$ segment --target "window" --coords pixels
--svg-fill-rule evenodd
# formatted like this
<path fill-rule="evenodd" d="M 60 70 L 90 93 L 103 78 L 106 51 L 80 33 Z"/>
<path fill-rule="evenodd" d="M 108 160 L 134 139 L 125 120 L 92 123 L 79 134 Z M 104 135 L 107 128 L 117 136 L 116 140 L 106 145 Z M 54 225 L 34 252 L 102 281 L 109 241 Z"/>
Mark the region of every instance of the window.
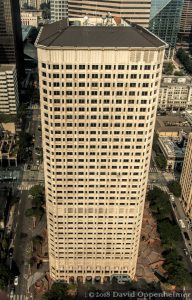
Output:
<path fill-rule="evenodd" d="M 137 70 L 138 66 L 136 65 L 132 65 L 131 68 L 131 70 Z"/>
<path fill-rule="evenodd" d="M 111 70 L 111 65 L 105 65 L 105 70 Z"/>
<path fill-rule="evenodd" d="M 92 69 L 95 70 L 99 69 L 98 68 L 98 65 L 92 65 Z"/>
<path fill-rule="evenodd" d="M 125 66 L 123 65 L 119 65 L 118 68 L 118 70 L 124 70 L 125 68 Z"/>
<path fill-rule="evenodd" d="M 85 65 L 79 65 L 79 69 L 85 69 Z"/>
<path fill-rule="evenodd" d="M 67 70 L 72 69 L 72 65 L 66 65 L 66 69 L 69 69 Z"/>
<path fill-rule="evenodd" d="M 144 70 L 150 70 L 151 68 L 151 66 L 149 65 L 145 65 Z"/>

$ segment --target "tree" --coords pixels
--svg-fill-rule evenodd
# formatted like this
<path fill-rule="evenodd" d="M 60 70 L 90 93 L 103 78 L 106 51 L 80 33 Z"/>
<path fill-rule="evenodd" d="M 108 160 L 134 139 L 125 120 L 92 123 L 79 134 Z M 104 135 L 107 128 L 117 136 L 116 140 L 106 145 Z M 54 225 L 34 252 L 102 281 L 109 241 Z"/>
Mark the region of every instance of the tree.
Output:
<path fill-rule="evenodd" d="M 173 181 L 169 181 L 168 183 L 168 187 L 171 193 L 173 193 L 176 197 L 180 197 L 181 195 L 181 186 L 179 182 L 177 181 L 171 180 Z"/>
<path fill-rule="evenodd" d="M 163 221 L 159 222 L 157 228 L 163 243 L 172 248 L 175 243 L 176 242 L 182 239 L 181 236 L 180 228 L 176 225 L 171 224 L 169 220 L 161 220 Z"/>
<path fill-rule="evenodd" d="M 33 199 L 34 198 L 42 197 L 44 193 L 44 189 L 43 186 L 39 185 L 35 185 L 29 190 L 29 194 L 32 195 Z"/>
<path fill-rule="evenodd" d="M 44 209 L 41 207 L 33 207 L 31 208 L 26 210 L 25 212 L 25 216 L 28 217 L 42 217 L 42 216 L 44 213 Z"/>
<path fill-rule="evenodd" d="M 35 207 L 41 207 L 44 203 L 44 188 L 40 185 L 36 185 L 34 186 L 29 190 L 29 194 L 33 197 L 32 201 L 32 205 Z"/>
<path fill-rule="evenodd" d="M 59 282 L 54 282 L 51 288 L 47 293 L 43 295 L 42 300 L 66 300 L 71 299 L 73 298 L 67 295 L 68 288 L 67 284 L 61 281 Z"/>
<path fill-rule="evenodd" d="M 43 237 L 39 235 L 37 235 L 33 237 L 32 240 L 34 244 L 42 244 L 43 240 Z"/>
<path fill-rule="evenodd" d="M 167 162 L 163 154 L 161 153 L 160 153 L 155 156 L 155 160 L 157 165 L 161 170 L 165 170 L 167 165 Z"/>
<path fill-rule="evenodd" d="M 165 63 L 164 65 L 163 72 L 164 70 L 164 74 L 169 75 L 171 75 L 173 73 L 173 69 L 174 69 L 173 65 L 170 61 L 169 63 Z"/>

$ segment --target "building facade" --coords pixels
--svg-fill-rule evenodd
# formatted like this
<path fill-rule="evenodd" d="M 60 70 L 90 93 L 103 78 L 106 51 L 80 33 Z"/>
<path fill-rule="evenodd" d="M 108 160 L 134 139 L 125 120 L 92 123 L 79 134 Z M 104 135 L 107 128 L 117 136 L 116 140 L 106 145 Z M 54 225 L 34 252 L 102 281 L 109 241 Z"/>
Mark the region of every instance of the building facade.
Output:
<path fill-rule="evenodd" d="M 46 0 L 20 0 L 20 5 L 22 9 L 26 3 L 29 7 L 37 9 L 40 9 L 42 3 L 47 3 L 50 1 Z"/>
<path fill-rule="evenodd" d="M 11 114 L 16 114 L 19 102 L 18 89 L 17 77 L 16 70 L 16 66 L 11 64 L 7 65 L 3 64 L 5 65 L 0 65 L 0 113 Z"/>
<path fill-rule="evenodd" d="M 111 1 L 105 0 L 94 1 L 88 0 L 82 1 L 84 0 L 69 0 L 69 17 L 78 17 L 86 15 L 90 17 L 94 17 L 98 16 L 100 17 L 106 15 L 106 13 L 111 13 L 111 15 L 119 17 L 124 18 L 129 21 L 136 23 L 144 27 L 148 27 L 150 15 L 151 0 L 143 0 L 142 2 L 139 0 L 128 1 L 124 0 L 120 0 L 116 1 L 112 0 Z"/>
<path fill-rule="evenodd" d="M 149 29 L 168 44 L 170 49 L 174 49 L 176 45 L 178 35 L 180 28 L 180 22 L 183 6 L 183 0 L 152 0 L 151 3 L 151 12 L 150 16 Z"/>
<path fill-rule="evenodd" d="M 106 277 L 126 275 L 133 278 L 135 274 L 148 175 L 159 90 L 165 44 L 146 30 L 133 26 L 129 26 L 124 22 L 118 27 L 113 19 L 113 26 L 89 26 L 83 19 L 78 26 L 68 26 L 66 22 L 55 23 L 45 26 L 37 43 L 38 51 L 42 130 L 44 157 L 45 183 L 49 247 L 50 274 L 53 279 L 75 280 L 98 279 L 102 280 Z M 95 23 L 91 19 L 90 24 Z"/>
<path fill-rule="evenodd" d="M 61 0 L 63 1 L 57 0 L 50 0 L 50 7 L 51 17 L 51 21 L 54 22 L 62 20 L 67 17 L 68 17 L 68 1 L 66 0 Z"/>
<path fill-rule="evenodd" d="M 178 37 L 178 47 L 180 47 L 189 48 L 189 47 L 192 43 L 192 1 L 190 0 L 184 0 L 182 15 L 181 16 L 180 29 Z"/>
<path fill-rule="evenodd" d="M 192 81 L 191 77 L 165 76 L 163 76 L 161 81 L 161 85 L 159 95 L 159 102 L 158 104 L 159 108 L 163 109 L 176 110 L 180 110 L 191 109 L 192 107 Z"/>
<path fill-rule="evenodd" d="M 0 64 L 16 64 L 17 73 L 20 77 L 23 73 L 24 68 L 23 63 L 23 50 L 22 41 L 21 24 L 19 4 L 19 0 L 0 0 Z"/>
<path fill-rule="evenodd" d="M 182 172 L 180 181 L 182 192 L 182 202 L 184 210 L 187 216 L 192 220 L 192 132 L 189 136 L 185 154 L 184 162 Z"/>
<path fill-rule="evenodd" d="M 37 28 L 39 24 L 39 22 L 42 16 L 42 11 L 21 11 L 21 19 L 22 25 L 31 26 L 36 27 Z"/>

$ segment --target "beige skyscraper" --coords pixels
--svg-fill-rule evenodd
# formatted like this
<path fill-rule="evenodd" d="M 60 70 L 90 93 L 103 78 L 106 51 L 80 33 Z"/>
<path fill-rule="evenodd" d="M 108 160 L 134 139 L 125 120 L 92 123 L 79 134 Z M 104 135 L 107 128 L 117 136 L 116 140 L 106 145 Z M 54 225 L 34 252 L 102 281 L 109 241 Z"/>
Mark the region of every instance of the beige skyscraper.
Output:
<path fill-rule="evenodd" d="M 42 128 L 44 155 L 45 183 L 49 246 L 50 270 L 53 279 L 63 279 L 67 280 L 90 277 L 102 280 L 113 275 L 129 275 L 132 279 L 135 274 L 143 213 L 152 143 L 165 45 L 162 41 L 144 29 L 129 26 L 121 20 L 121 25 L 117 26 L 114 20 L 110 20 L 101 26 L 94 26 L 94 20 L 81 19 L 69 26 L 66 21 L 57 22 L 44 27 L 37 42 L 38 52 Z"/>
<path fill-rule="evenodd" d="M 180 182 L 182 190 L 182 203 L 186 214 L 192 221 L 192 132 L 189 136 L 185 154 L 185 157 L 183 165 L 181 177 Z"/>
<path fill-rule="evenodd" d="M 106 15 L 106 13 L 112 13 L 110 15 L 124 18 L 131 22 L 133 22 L 145 27 L 148 27 L 150 16 L 151 0 L 142 0 L 144 1 L 136 0 L 100 0 L 96 1 L 86 0 L 68 0 L 69 17 L 85 16 L 86 15 L 91 17 L 102 16 Z"/>

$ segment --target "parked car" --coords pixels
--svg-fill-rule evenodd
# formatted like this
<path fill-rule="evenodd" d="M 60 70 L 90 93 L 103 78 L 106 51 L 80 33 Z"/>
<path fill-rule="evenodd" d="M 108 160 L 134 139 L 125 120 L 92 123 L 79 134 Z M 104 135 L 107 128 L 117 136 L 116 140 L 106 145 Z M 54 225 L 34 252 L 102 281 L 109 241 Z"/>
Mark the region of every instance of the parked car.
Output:
<path fill-rule="evenodd" d="M 9 257 L 12 258 L 13 257 L 13 253 L 14 249 L 12 246 L 9 250 Z"/>
<path fill-rule="evenodd" d="M 17 275 L 14 279 L 14 285 L 17 286 L 18 285 L 19 277 Z"/>
<path fill-rule="evenodd" d="M 187 250 L 187 249 L 184 248 L 183 250 L 186 256 L 190 255 L 189 254 Z"/>
<path fill-rule="evenodd" d="M 190 240 L 189 236 L 187 232 L 185 232 L 183 233 L 186 239 L 189 240 Z"/>
<path fill-rule="evenodd" d="M 181 228 L 183 228 L 184 230 L 185 226 L 185 225 L 182 219 L 179 219 L 179 221 Z M 185 236 L 185 231 L 184 234 Z"/>
<path fill-rule="evenodd" d="M 14 288 L 11 288 L 10 295 L 9 294 L 10 299 L 13 299 L 14 298 L 15 290 Z"/>

